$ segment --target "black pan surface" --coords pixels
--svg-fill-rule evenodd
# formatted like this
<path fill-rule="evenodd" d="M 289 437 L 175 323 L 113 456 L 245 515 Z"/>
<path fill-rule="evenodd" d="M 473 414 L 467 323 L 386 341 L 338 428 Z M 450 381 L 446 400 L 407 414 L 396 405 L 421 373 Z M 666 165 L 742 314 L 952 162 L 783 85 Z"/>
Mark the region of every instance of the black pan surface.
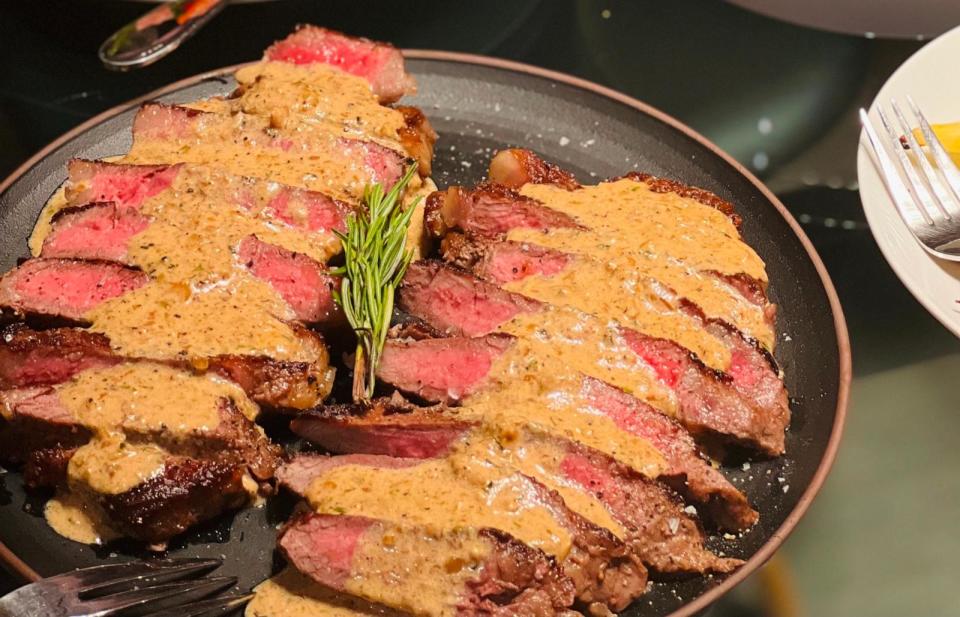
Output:
<path fill-rule="evenodd" d="M 850 354 L 845 324 L 833 288 L 814 249 L 782 205 L 755 178 L 700 136 L 668 117 L 632 99 L 581 80 L 510 62 L 457 54 L 408 51 L 408 67 L 416 77 L 421 91 L 408 102 L 421 107 L 439 133 L 434 178 L 439 187 L 480 181 L 493 152 L 510 145 L 529 147 L 577 174 L 584 184 L 637 169 L 709 189 L 735 204 L 744 221 L 743 235 L 768 264 L 771 299 L 779 305 L 777 359 L 785 373 L 794 416 L 787 438 L 787 455 L 773 461 L 755 461 L 725 470 L 761 513 L 760 524 L 740 537 L 712 537 L 713 549 L 749 560 L 747 565 L 729 578 L 701 578 L 657 584 L 625 614 L 630 616 L 689 615 L 702 609 L 767 559 L 797 522 L 823 481 L 839 443 L 850 380 Z M 28 254 L 26 241 L 42 205 L 66 178 L 66 163 L 71 157 L 98 158 L 125 153 L 131 143 L 130 128 L 137 101 L 104 113 L 60 139 L 23 166 L 0 187 L 0 271 L 6 271 Z M 48 528 L 42 517 L 43 496 L 25 494 L 18 472 L 0 472 L 0 558 L 25 577 L 47 576 L 73 568 L 146 555 L 138 546 L 123 544 L 92 548 L 63 539 Z M 276 527 L 285 521 L 293 504 L 282 496 L 261 507 L 226 516 L 173 542 L 171 556 L 220 556 L 225 561 L 221 574 L 238 576 L 244 590 L 273 573 L 281 565 L 274 553 Z M 232 69 L 179 82 L 146 98 L 179 103 L 232 91 Z"/>

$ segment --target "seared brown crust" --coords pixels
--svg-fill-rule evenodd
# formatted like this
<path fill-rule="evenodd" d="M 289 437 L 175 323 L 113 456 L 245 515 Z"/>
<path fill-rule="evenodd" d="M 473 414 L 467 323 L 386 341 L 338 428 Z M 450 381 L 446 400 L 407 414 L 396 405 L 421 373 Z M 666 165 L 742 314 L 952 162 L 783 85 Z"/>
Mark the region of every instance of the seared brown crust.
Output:
<path fill-rule="evenodd" d="M 520 615 L 531 617 L 551 617 L 571 605 L 574 599 L 574 586 L 572 581 L 562 573 L 554 558 L 517 540 L 503 531 L 486 528 L 479 531 L 479 535 L 487 539 L 493 546 L 492 552 L 477 578 L 467 581 L 468 594 L 461 607 L 460 615 L 487 615 L 509 617 Z"/>
<path fill-rule="evenodd" d="M 434 146 L 438 136 L 427 118 L 420 109 L 410 106 L 399 106 L 395 108 L 404 116 L 404 126 L 399 129 L 398 134 L 401 143 L 408 154 L 418 162 L 418 174 L 422 177 L 429 177 L 432 172 L 432 163 L 434 151 Z"/>
<path fill-rule="evenodd" d="M 603 605 L 614 611 L 623 610 L 634 600 L 645 592 L 647 579 L 647 570 L 632 549 L 615 537 L 613 533 L 594 524 L 568 508 L 559 494 L 549 489 L 535 479 L 528 478 L 539 489 L 541 498 L 545 504 L 571 533 L 572 546 L 562 565 L 565 574 L 574 582 L 578 602 L 588 607 L 595 604 Z"/>
<path fill-rule="evenodd" d="M 250 499 L 242 481 L 245 471 L 244 465 L 229 461 L 199 460 L 184 457 L 170 457 L 162 473 L 125 492 L 114 495 L 100 495 L 98 499 L 113 527 L 124 535 L 150 543 L 163 543 L 198 523 L 245 504 Z"/>
<path fill-rule="evenodd" d="M 553 184 L 568 190 L 573 190 L 580 187 L 573 174 L 557 166 L 542 159 L 530 150 L 518 148 L 513 148 L 500 151 L 492 158 L 489 167 L 489 180 L 493 183 L 501 184 L 516 189 L 528 183 L 537 184 Z"/>
<path fill-rule="evenodd" d="M 45 330 L 34 330 L 22 324 L 13 324 L 0 329 L 0 389 L 19 388 L 62 383 L 81 370 L 112 365 L 129 360 L 114 353 L 106 336 L 79 328 L 57 328 Z M 277 360 L 259 356 L 221 356 L 171 364 L 197 371 L 211 371 L 238 384 L 255 401 L 270 408 L 299 410 L 312 408 L 322 402 L 332 388 L 333 368 L 328 365 L 327 351 L 319 334 L 296 325 L 297 332 L 312 348 L 318 360 L 313 363 Z"/>
<path fill-rule="evenodd" d="M 25 486 L 30 489 L 45 488 L 52 488 L 65 485 L 69 462 L 76 450 L 54 447 L 30 452 L 23 465 L 23 477 Z"/>
<path fill-rule="evenodd" d="M 733 204 L 704 189 L 690 186 L 673 180 L 656 177 L 646 173 L 638 172 L 630 172 L 621 177 L 646 184 L 651 191 L 658 193 L 674 193 L 683 198 L 692 199 L 719 211 L 728 217 L 739 230 L 743 219 L 735 211 Z"/>
<path fill-rule="evenodd" d="M 647 566 L 660 575 L 675 575 L 731 572 L 742 564 L 742 560 L 718 557 L 705 548 L 703 532 L 697 519 L 684 511 L 684 504 L 677 493 L 656 481 L 648 478 L 598 451 L 578 443 L 564 441 L 571 456 L 569 466 L 583 462 L 588 466 L 588 473 L 582 478 L 570 468 L 570 478 L 606 505 L 611 514 L 628 530 L 626 541 Z"/>

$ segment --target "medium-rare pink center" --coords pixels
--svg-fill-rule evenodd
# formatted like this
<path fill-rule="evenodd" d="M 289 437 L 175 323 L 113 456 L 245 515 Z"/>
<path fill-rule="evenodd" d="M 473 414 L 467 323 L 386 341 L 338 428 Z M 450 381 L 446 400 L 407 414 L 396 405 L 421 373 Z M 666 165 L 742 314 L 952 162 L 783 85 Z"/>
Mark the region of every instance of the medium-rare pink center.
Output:
<path fill-rule="evenodd" d="M 441 322 L 449 326 L 459 327 L 465 336 L 480 336 L 490 333 L 522 312 L 522 308 L 508 299 L 478 292 L 474 287 L 454 277 L 448 277 L 440 274 L 434 280 L 424 294 L 420 294 L 423 298 L 425 308 Z"/>
<path fill-rule="evenodd" d="M 295 35 L 274 45 L 267 53 L 268 60 L 300 64 L 322 63 L 336 67 L 348 73 L 365 78 L 373 76 L 385 62 L 387 55 L 369 45 L 359 44 L 331 33 L 315 34 L 305 33 L 299 36 Z"/>
<path fill-rule="evenodd" d="M 308 321 L 318 321 L 329 315 L 333 309 L 332 291 L 333 279 L 325 274 L 318 263 L 306 256 L 293 253 L 263 242 L 252 236 L 244 239 L 240 246 L 239 257 L 256 277 L 268 282 L 294 310 L 298 318 Z"/>
<path fill-rule="evenodd" d="M 345 582 L 351 574 L 355 552 L 362 537 L 372 524 L 371 520 L 350 516 L 310 518 L 308 523 L 294 532 L 286 534 L 283 539 L 284 547 L 297 563 L 310 562 L 315 560 L 317 570 L 323 572 L 323 582 L 328 585 L 337 586 Z"/>
<path fill-rule="evenodd" d="M 566 479 L 576 483 L 607 504 L 612 504 L 622 500 L 622 491 L 612 476 L 601 469 L 588 458 L 580 454 L 568 453 L 560 463 L 560 469 Z"/>
<path fill-rule="evenodd" d="M 53 232 L 44 243 L 43 252 L 44 257 L 71 256 L 79 255 L 111 260 L 123 261 L 126 255 L 129 239 L 148 227 L 150 220 L 133 211 L 119 212 L 112 206 L 96 206 L 71 218 L 64 224 L 55 227 Z"/>
<path fill-rule="evenodd" d="M 345 219 L 334 202 L 325 196 L 305 191 L 294 191 L 290 189 L 283 189 L 266 205 L 266 211 L 273 216 L 291 226 L 299 228 L 304 228 L 312 232 L 332 230 L 345 231 Z"/>
<path fill-rule="evenodd" d="M 134 168 L 127 168 L 121 171 L 114 172 L 103 170 L 98 171 L 93 177 L 91 184 L 91 202 L 115 202 L 119 207 L 128 208 L 137 208 L 147 199 L 161 192 L 169 187 L 181 168 L 177 166 L 171 166 L 163 169 L 139 172 Z"/>
<path fill-rule="evenodd" d="M 447 339 L 434 339 L 406 345 L 386 346 L 379 371 L 381 378 L 388 382 L 402 381 L 393 377 L 394 369 L 406 377 L 412 376 L 423 386 L 428 383 L 430 389 L 442 392 L 454 399 L 459 399 L 472 393 L 486 380 L 495 359 L 502 353 L 503 349 L 481 344 L 473 345 L 447 345 Z"/>
<path fill-rule="evenodd" d="M 671 344 L 648 337 L 634 330 L 622 328 L 621 331 L 629 347 L 648 364 L 652 367 L 659 380 L 672 389 L 676 387 L 684 368 L 685 360 L 679 353 L 683 353 Z"/>
<path fill-rule="evenodd" d="M 483 266 L 483 277 L 492 279 L 501 284 L 517 281 L 536 275 L 551 277 L 563 270 L 569 262 L 568 256 L 559 252 L 544 250 L 538 250 L 532 247 L 526 249 L 508 244 L 504 244 L 497 247 Z"/>
<path fill-rule="evenodd" d="M 70 307 L 70 313 L 83 314 L 105 301 L 138 288 L 146 282 L 146 276 L 139 272 L 122 268 L 92 267 L 88 264 L 57 262 L 50 267 L 38 268 L 17 278 L 14 288 L 19 295 L 56 306 Z"/>
<path fill-rule="evenodd" d="M 749 388 L 756 386 L 764 376 L 763 370 L 758 368 L 752 361 L 751 356 L 742 349 L 734 348 L 731 353 L 730 364 L 727 371 L 738 387 Z"/>
<path fill-rule="evenodd" d="M 671 424 L 669 419 L 655 411 L 646 407 L 645 403 L 609 385 L 586 376 L 583 383 L 583 393 L 591 407 L 607 416 L 621 429 L 629 433 L 646 439 L 659 451 L 666 452 L 671 442 Z"/>
<path fill-rule="evenodd" d="M 35 353 L 30 355 L 17 364 L 8 379 L 10 383 L 14 383 L 25 387 L 41 385 L 50 385 L 62 383 L 77 373 L 88 369 L 105 367 L 121 362 L 121 358 L 86 355 L 80 352 L 75 352 L 62 355 L 56 355 L 52 353 Z"/>

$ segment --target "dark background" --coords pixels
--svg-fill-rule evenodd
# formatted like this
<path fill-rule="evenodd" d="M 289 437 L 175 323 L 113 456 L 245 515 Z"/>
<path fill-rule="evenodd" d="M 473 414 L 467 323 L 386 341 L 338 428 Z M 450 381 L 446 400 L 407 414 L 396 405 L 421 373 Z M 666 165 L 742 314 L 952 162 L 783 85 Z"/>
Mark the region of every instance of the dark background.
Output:
<path fill-rule="evenodd" d="M 5 176 L 48 142 L 98 112 L 192 74 L 258 58 L 265 47 L 303 21 L 392 42 L 401 47 L 454 50 L 505 57 L 571 73 L 623 91 L 668 112 L 708 136 L 767 181 L 803 225 L 820 252 L 838 288 L 851 331 L 856 376 L 851 420 L 837 469 L 807 520 L 773 562 L 714 609 L 716 615 L 874 614 L 960 614 L 948 555 L 960 547 L 956 534 L 932 525 L 952 523 L 960 512 L 960 485 L 952 474 L 928 472 L 942 461 L 924 445 L 960 427 L 945 385 L 960 366 L 960 345 L 904 289 L 882 258 L 865 223 L 856 189 L 857 107 L 866 105 L 896 66 L 923 44 L 918 41 L 884 41 L 793 26 L 712 0 L 653 1 L 521 0 L 488 2 L 291 0 L 231 6 L 173 55 L 146 69 L 125 74 L 107 72 L 96 59 L 96 48 L 111 32 L 145 11 L 145 4 L 103 0 L 0 2 L 0 177 Z M 14 580 L 0 572 L 0 593 L 14 586 Z M 924 414 L 937 419 L 928 432 L 922 431 Z"/>

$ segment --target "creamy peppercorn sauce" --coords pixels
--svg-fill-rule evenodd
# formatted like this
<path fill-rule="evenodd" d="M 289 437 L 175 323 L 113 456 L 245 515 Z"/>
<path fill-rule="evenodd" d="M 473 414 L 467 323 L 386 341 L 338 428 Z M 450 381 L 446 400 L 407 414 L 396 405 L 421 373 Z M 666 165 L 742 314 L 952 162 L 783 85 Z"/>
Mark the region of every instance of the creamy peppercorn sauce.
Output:
<path fill-rule="evenodd" d="M 335 156 L 336 139 L 366 139 L 402 151 L 396 132 L 404 123 L 398 111 L 379 105 L 366 80 L 326 67 L 295 67 L 267 61 L 244 69 L 237 76 L 244 92 L 239 98 L 195 103 L 218 113 L 207 118 L 206 142 L 139 140 L 128 154 L 111 161 L 128 164 L 170 164 L 186 162 L 169 188 L 143 201 L 138 210 L 151 220 L 146 229 L 129 239 L 126 261 L 151 275 L 149 284 L 101 304 L 85 315 L 91 330 L 105 334 L 117 354 L 160 361 L 188 360 L 201 370 L 205 358 L 220 355 L 268 356 L 274 359 L 326 363 L 328 352 L 311 337 L 296 336 L 293 311 L 269 284 L 254 277 L 238 260 L 238 243 L 250 235 L 324 263 L 340 251 L 339 241 L 330 230 L 306 231 L 302 225 L 286 225 L 267 213 L 267 205 L 286 185 L 317 190 L 355 204 L 372 177 L 359 159 Z M 228 398 L 251 420 L 259 409 L 237 386 L 208 374 L 192 374 L 147 361 L 79 374 L 55 390 L 75 421 L 91 431 L 93 438 L 75 453 L 68 467 L 68 485 L 46 507 L 47 520 L 57 532 L 76 541 L 99 544 L 116 536 L 90 495 L 122 493 L 161 472 L 168 453 L 155 444 L 128 442 L 124 429 L 194 435 L 216 430 L 220 420 L 216 413 L 221 399 Z M 253 132 L 293 133 L 309 151 L 261 152 L 233 139 L 237 127 Z M 63 188 L 47 204 L 29 241 L 33 255 L 39 255 L 54 215 L 70 203 Z M 434 188 L 430 180 L 409 192 L 408 199 Z M 248 477 L 244 483 L 256 494 L 256 484 Z"/>

